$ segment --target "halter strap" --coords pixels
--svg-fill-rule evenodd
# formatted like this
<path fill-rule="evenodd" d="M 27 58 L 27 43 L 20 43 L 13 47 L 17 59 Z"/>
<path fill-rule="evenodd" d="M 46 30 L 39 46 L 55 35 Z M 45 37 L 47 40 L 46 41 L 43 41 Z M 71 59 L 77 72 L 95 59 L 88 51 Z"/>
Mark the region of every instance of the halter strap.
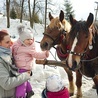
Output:
<path fill-rule="evenodd" d="M 47 33 L 43 33 L 43 35 L 45 35 L 50 38 L 53 42 L 53 46 L 56 45 L 56 44 L 59 40 L 60 37 L 63 38 L 61 35 L 61 34 L 65 34 L 65 32 L 68 32 L 63 29 L 62 32 L 61 30 L 57 37 L 56 39 L 55 39 Z"/>
<path fill-rule="evenodd" d="M 82 56 L 86 53 L 86 51 L 82 53 L 78 53 L 68 50 L 67 49 L 67 53 L 75 55 Z"/>
<path fill-rule="evenodd" d="M 60 60 L 63 60 L 67 58 L 68 54 L 69 53 L 63 53 L 60 47 L 58 46 L 56 49 L 57 54 Z"/>

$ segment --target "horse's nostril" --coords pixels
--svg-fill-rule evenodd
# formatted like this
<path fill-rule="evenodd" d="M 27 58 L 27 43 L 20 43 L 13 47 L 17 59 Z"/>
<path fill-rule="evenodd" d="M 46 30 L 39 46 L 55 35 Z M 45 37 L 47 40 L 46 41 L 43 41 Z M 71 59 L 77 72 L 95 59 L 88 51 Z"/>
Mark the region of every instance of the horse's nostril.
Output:
<path fill-rule="evenodd" d="M 48 45 L 48 43 L 46 41 L 44 44 L 44 47 L 47 47 Z"/>
<path fill-rule="evenodd" d="M 48 43 L 46 42 L 40 45 L 42 49 L 43 48 L 46 48 L 48 45 Z"/>

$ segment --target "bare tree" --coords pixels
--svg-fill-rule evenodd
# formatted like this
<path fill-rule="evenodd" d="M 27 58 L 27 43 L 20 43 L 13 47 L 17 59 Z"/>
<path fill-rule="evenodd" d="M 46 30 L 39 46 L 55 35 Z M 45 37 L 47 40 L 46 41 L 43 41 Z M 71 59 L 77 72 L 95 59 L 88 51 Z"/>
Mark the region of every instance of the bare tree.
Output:
<path fill-rule="evenodd" d="M 47 0 L 45 0 L 45 28 L 43 29 L 46 29 L 46 25 L 47 13 Z"/>
<path fill-rule="evenodd" d="M 10 0 L 6 0 L 6 7 L 7 19 L 7 28 L 11 27 L 10 26 Z"/>
<path fill-rule="evenodd" d="M 31 0 L 28 0 L 28 1 L 29 13 L 30 21 L 30 25 L 32 28 L 32 25 L 31 22 L 32 24 L 31 19 L 32 19 L 31 12 L 30 1 Z"/>
<path fill-rule="evenodd" d="M 98 21 L 97 15 L 98 11 L 98 2 L 94 2 L 97 4 L 97 8 L 94 10 L 96 10 L 95 13 L 95 21 Z"/>
<path fill-rule="evenodd" d="M 30 25 L 33 29 L 34 21 L 34 17 L 35 11 L 35 7 L 36 3 L 35 5 L 36 0 L 33 1 L 33 11 L 32 12 L 34 13 L 31 13 L 30 0 L 28 0 L 29 13 L 30 19 Z"/>
<path fill-rule="evenodd" d="M 21 12 L 20 23 L 22 23 L 22 22 L 23 10 L 24 0 L 22 0 Z"/>
<path fill-rule="evenodd" d="M 33 8 L 32 19 L 32 29 L 34 24 L 34 20 L 35 8 L 35 4 L 36 6 L 35 1 L 37 0 L 34 0 L 33 4 Z"/>

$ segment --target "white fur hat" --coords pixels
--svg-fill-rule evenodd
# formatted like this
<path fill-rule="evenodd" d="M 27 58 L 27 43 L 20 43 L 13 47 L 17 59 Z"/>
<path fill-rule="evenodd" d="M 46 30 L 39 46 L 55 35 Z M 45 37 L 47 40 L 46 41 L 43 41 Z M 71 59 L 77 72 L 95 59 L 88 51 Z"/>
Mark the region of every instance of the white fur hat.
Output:
<path fill-rule="evenodd" d="M 53 75 L 49 77 L 48 77 L 46 81 L 46 86 L 47 90 L 53 92 L 57 92 L 63 89 L 64 88 L 64 84 L 62 82 L 61 78 L 57 75 Z"/>
<path fill-rule="evenodd" d="M 28 28 L 22 25 L 20 25 L 17 27 L 18 31 L 20 40 L 23 41 L 27 39 L 33 39 L 33 33 L 31 29 L 32 28 Z"/>

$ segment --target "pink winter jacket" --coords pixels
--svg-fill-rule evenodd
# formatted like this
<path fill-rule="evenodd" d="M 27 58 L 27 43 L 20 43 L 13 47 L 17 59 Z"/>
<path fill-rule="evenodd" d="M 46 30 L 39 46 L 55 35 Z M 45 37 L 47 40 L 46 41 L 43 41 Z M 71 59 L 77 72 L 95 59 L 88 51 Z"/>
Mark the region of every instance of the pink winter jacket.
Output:
<path fill-rule="evenodd" d="M 15 63 L 16 66 L 20 69 L 32 70 L 33 62 L 34 62 L 34 58 L 39 59 L 43 59 L 48 58 L 46 56 L 46 52 L 40 51 L 42 52 L 37 52 L 35 48 L 35 44 L 33 42 L 33 44 L 29 46 L 25 46 L 19 41 L 21 40 L 17 40 L 16 43 L 15 41 L 12 47 L 12 52 L 14 57 Z"/>
<path fill-rule="evenodd" d="M 47 91 L 46 96 L 47 94 L 47 98 L 69 98 L 70 94 L 69 96 L 69 92 L 67 88 L 65 88 L 62 90 L 57 92 L 53 92 Z"/>

